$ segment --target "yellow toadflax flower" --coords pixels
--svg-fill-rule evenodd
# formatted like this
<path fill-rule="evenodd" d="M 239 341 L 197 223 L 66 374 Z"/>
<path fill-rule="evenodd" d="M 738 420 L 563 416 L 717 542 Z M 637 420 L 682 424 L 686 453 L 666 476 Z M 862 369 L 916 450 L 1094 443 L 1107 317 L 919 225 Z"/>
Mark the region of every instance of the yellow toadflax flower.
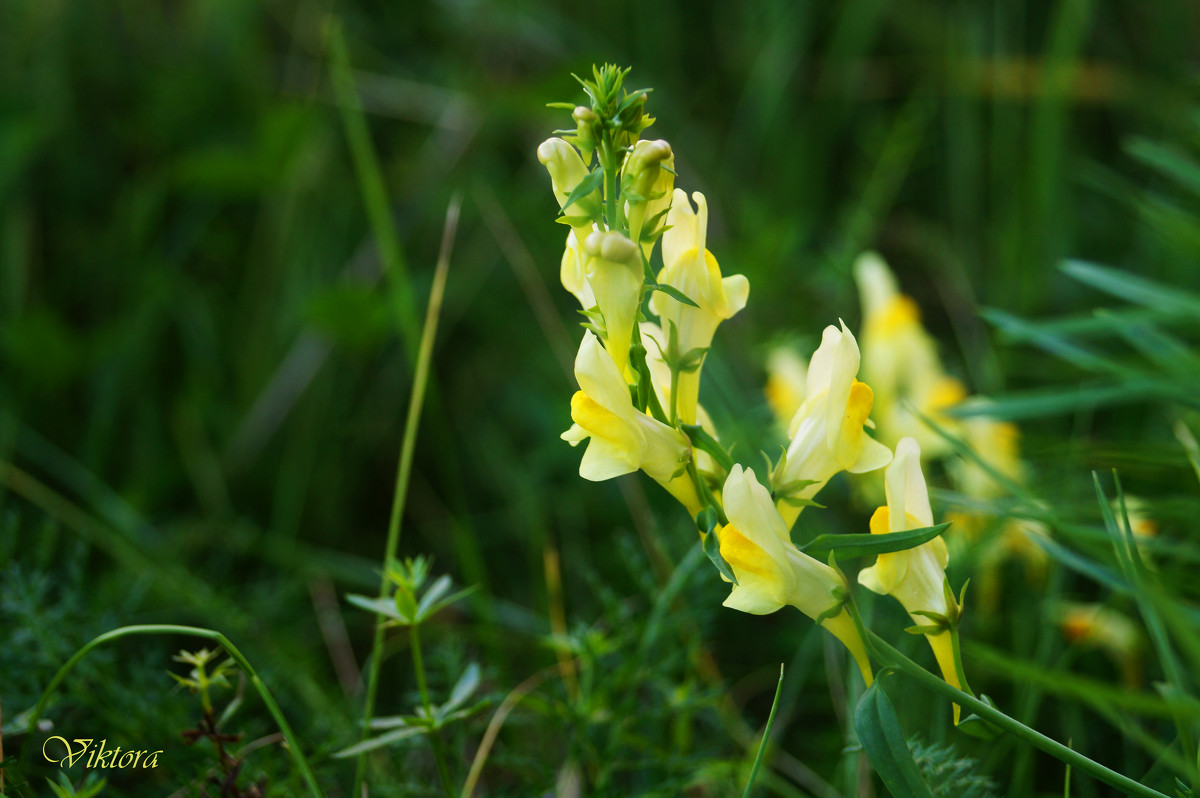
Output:
<path fill-rule="evenodd" d="M 843 606 L 846 587 L 837 571 L 798 550 L 790 539 L 787 525 L 775 508 L 769 493 L 756 479 L 753 471 L 735 464 L 724 484 L 723 499 L 728 523 L 717 529 L 721 555 L 730 566 L 737 581 L 723 605 L 752 614 L 770 614 L 787 605 L 793 606 L 828 630 L 847 646 L 859 667 L 867 684 L 872 684 L 871 671 L 863 643 L 851 618 Z"/>
<path fill-rule="evenodd" d="M 879 555 L 875 564 L 859 572 L 858 581 L 877 594 L 890 595 L 897 599 L 917 624 L 927 630 L 926 635 L 945 680 L 953 686 L 963 689 L 956 666 L 951 628 L 957 625 L 960 610 L 948 588 L 944 570 L 950 558 L 945 542 L 939 536 L 912 549 Z M 886 506 L 878 507 L 870 521 L 871 534 L 883 534 L 933 526 L 933 519 L 927 488 L 920 464 L 921 449 L 914 438 L 904 438 L 897 445 L 895 457 L 885 472 Z M 960 706 L 954 705 L 955 725 L 960 719 Z M 942 631 L 932 631 L 931 626 L 940 627 Z"/>
<path fill-rule="evenodd" d="M 871 387 L 856 379 L 861 356 L 854 337 L 842 322 L 841 330 L 831 325 L 825 328 L 821 344 L 812 357 L 808 368 L 805 401 L 796 412 L 789 427 L 790 443 L 784 456 L 776 467 L 771 479 L 777 494 L 777 506 L 789 529 L 802 509 L 834 474 L 844 470 L 853 473 L 862 473 L 884 467 L 891 459 L 891 450 L 863 432 L 874 401 Z"/>
<path fill-rule="evenodd" d="M 698 210 L 694 212 L 685 192 L 676 188 L 667 218 L 668 229 L 662 239 L 664 268 L 658 276 L 658 283 L 671 286 L 696 303 L 697 307 L 687 305 L 661 292 L 652 293 L 649 308 L 659 319 L 664 332 L 669 336 L 671 326 L 675 328 L 677 353 L 682 357 L 694 350 L 705 350 L 710 347 L 715 330 L 721 321 L 731 318 L 745 306 L 750 285 L 744 274 L 722 277 L 717 260 L 706 248 L 706 237 L 708 210 L 704 196 L 698 192 L 693 194 Z M 680 374 L 676 400 L 677 415 L 686 424 L 695 424 L 700 372 L 699 364 L 695 368 Z"/>
<path fill-rule="evenodd" d="M 578 299 L 584 311 L 596 307 L 596 300 L 591 288 L 587 281 L 587 265 L 588 257 L 573 229 L 568 234 L 560 267 L 560 280 L 564 288 Z"/>
<path fill-rule="evenodd" d="M 955 420 L 940 412 L 966 399 L 966 390 L 961 382 L 945 373 L 933 339 L 921 324 L 920 310 L 913 299 L 899 292 L 895 278 L 879 254 L 868 252 L 860 256 L 853 267 L 863 307 L 862 350 L 864 379 L 872 385 L 876 395 L 876 419 L 882 441 L 893 443 L 906 436 L 916 437 L 928 457 L 938 457 L 950 451 L 945 439 L 921 420 L 919 415 L 927 415 L 948 431 L 956 432 Z"/>
<path fill-rule="evenodd" d="M 593 334 L 587 332 L 583 338 L 575 363 L 575 374 L 581 389 L 571 399 L 571 414 L 574 425 L 560 436 L 574 446 L 586 439 L 591 439 L 580 463 L 580 476 L 591 481 L 602 481 L 641 469 L 671 492 L 688 510 L 693 518 L 700 511 L 700 504 L 690 480 L 681 475 L 690 455 L 690 443 L 683 433 L 644 414 L 633 406 L 628 387 L 616 364 Z"/>
<path fill-rule="evenodd" d="M 605 346 L 624 377 L 628 379 L 632 377 L 629 361 L 629 351 L 644 284 L 644 272 L 638 247 L 620 232 L 592 231 L 584 241 L 584 250 L 587 256 L 585 268 L 587 281 L 603 319 L 605 334 Z"/>

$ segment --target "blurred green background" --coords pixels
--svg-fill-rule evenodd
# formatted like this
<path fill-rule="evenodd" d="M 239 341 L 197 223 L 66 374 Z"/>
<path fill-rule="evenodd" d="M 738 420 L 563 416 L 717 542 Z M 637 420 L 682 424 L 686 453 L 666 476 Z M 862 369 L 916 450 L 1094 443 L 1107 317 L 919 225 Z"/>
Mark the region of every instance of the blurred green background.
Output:
<path fill-rule="evenodd" d="M 681 187 L 706 193 L 711 209 L 709 245 L 726 272 L 748 275 L 748 308 L 719 331 L 701 397 L 748 464 L 772 444 L 762 386 L 767 345 L 785 339 L 813 344 L 827 323 L 860 323 L 850 263 L 866 247 L 883 252 L 922 308 L 950 370 L 984 395 L 1067 383 L 1087 375 L 1058 359 L 1005 341 L 976 313 L 982 305 L 1037 319 L 1119 303 L 1065 277 L 1056 267 L 1066 257 L 1111 264 L 1175 286 L 1200 288 L 1198 204 L 1197 8 L 1191 3 L 791 2 L 721 3 L 315 2 L 0 2 L 0 696 L 6 720 L 32 704 L 60 663 L 90 637 L 122 623 L 175 622 L 214 626 L 245 646 L 310 744 L 326 754 L 354 740 L 354 668 L 368 652 L 370 619 L 338 598 L 376 585 L 413 367 L 413 355 L 450 197 L 463 198 L 400 549 L 481 590 L 443 620 L 445 671 L 480 658 L 497 697 L 555 658 L 543 644 L 556 603 L 547 558 L 561 563 L 566 626 L 613 633 L 640 613 L 694 542 L 689 522 L 656 487 L 631 477 L 596 485 L 577 478 L 578 454 L 557 437 L 569 425 L 570 365 L 579 335 L 573 300 L 557 283 L 564 231 L 535 146 L 568 118 L 545 103 L 582 98 L 572 77 L 606 61 L 634 67 L 628 83 L 652 87 L 650 136 L 672 142 Z M 843 739 L 825 685 L 819 639 L 795 614 L 752 619 L 718 607 L 725 590 L 705 565 L 688 577 L 676 635 L 710 651 L 750 724 L 762 724 L 779 660 L 798 663 L 788 692 L 795 711 L 783 747 L 836 785 Z M 1027 422 L 1025 450 L 1046 494 L 1095 509 L 1089 470 L 1119 465 L 1131 491 L 1166 495 L 1189 477 L 1162 407 L 1137 403 L 1043 415 Z M 123 643 L 73 677 L 58 723 L 116 737 L 169 739 L 195 720 L 162 671 L 183 641 Z M 545 727 L 519 726 L 491 795 L 546 790 L 574 743 L 545 730 L 598 722 L 578 706 Z M 1039 697 L 982 676 L 984 691 L 1014 701 L 1056 736 L 1090 744 L 1114 766 L 1146 769 L 1150 760 L 1110 732 L 1091 732 L 1086 712 L 1042 707 Z M 1016 590 L 1012 625 L 992 633 L 991 643 L 1045 667 L 1063 646 L 1038 612 L 1040 594 Z M 1062 783 L 1056 766 L 1026 762 L 1011 774 L 1012 743 L 988 747 L 962 745 L 1016 795 Z M 668 716 L 670 699 L 714 689 L 668 656 L 644 679 Z M 823 494 L 829 528 L 865 532 L 866 511 L 837 483 Z M 717 759 L 743 753 L 715 720 L 687 750 Z M 384 685 L 383 711 L 395 713 L 412 687 L 401 656 Z M 338 88 L 331 30 L 344 37 L 352 84 Z M 632 756 L 619 795 L 651 790 Z M 128 781 L 116 794 L 161 794 L 173 781 Z M 327 780 L 349 790 L 345 765 L 323 759 Z M 286 785 L 285 760 L 263 766 Z M 946 731 L 943 717 L 922 731 L 935 739 Z"/>

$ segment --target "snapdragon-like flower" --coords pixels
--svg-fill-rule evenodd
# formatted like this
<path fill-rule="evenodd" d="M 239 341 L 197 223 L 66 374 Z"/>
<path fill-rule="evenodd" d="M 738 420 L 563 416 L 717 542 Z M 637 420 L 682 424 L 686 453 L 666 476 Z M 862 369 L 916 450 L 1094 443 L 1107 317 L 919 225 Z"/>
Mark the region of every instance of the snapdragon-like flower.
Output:
<path fill-rule="evenodd" d="M 737 580 L 723 606 L 754 614 L 769 614 L 787 605 L 793 606 L 817 622 L 844 643 L 854 657 L 868 685 L 872 679 L 865 648 L 855 625 L 843 605 L 846 588 L 840 575 L 831 567 L 799 551 L 790 539 L 787 525 L 776 509 L 769 493 L 757 480 L 753 471 L 735 464 L 725 482 L 722 494 L 728 523 L 717 530 L 721 555 L 729 565 Z"/>
<path fill-rule="evenodd" d="M 690 455 L 690 443 L 682 432 L 646 415 L 634 407 L 627 385 L 616 364 L 594 335 L 589 332 L 584 335 L 575 363 L 575 374 L 581 389 L 571 399 L 571 415 L 574 425 L 560 436 L 573 445 L 591 438 L 580 464 L 580 476 L 591 481 L 602 481 L 641 469 L 671 492 L 688 510 L 693 518 L 700 511 L 700 504 L 692 484 L 682 473 Z"/>
<path fill-rule="evenodd" d="M 645 276 L 638 247 L 628 238 L 616 231 L 592 231 L 584 241 L 584 251 L 587 256 L 585 267 L 587 281 L 604 321 L 606 348 L 622 374 L 628 381 L 632 381 L 629 359 L 629 351 L 641 297 Z"/>
<path fill-rule="evenodd" d="M 573 229 L 568 233 L 560 267 L 560 280 L 564 288 L 578 299 L 583 310 L 588 310 L 596 306 L 595 297 L 587 280 L 587 265 L 588 257 Z"/>
<path fill-rule="evenodd" d="M 960 610 L 948 588 L 944 570 L 949 560 L 948 548 L 940 536 L 914 548 L 879 555 L 875 564 L 859 572 L 858 581 L 876 594 L 889 595 L 898 600 L 917 624 L 927 629 L 926 635 L 945 680 L 962 690 L 957 670 L 950 626 L 957 624 Z M 886 506 L 878 507 L 870 521 L 871 534 L 883 534 L 933 526 L 933 518 L 926 484 L 920 465 L 921 449 L 915 438 L 904 438 L 897 445 L 895 456 L 885 473 Z M 959 720 L 960 708 L 954 705 L 955 723 Z"/>
<path fill-rule="evenodd" d="M 694 212 L 685 192 L 676 188 L 667 218 L 668 229 L 663 235 L 662 251 L 665 266 L 658 276 L 658 282 L 672 287 L 696 303 L 696 307 L 685 304 L 660 291 L 651 295 L 650 309 L 658 317 L 665 334 L 674 328 L 676 347 L 679 355 L 686 357 L 691 351 L 709 349 L 717 326 L 737 313 L 746 305 L 750 285 L 744 275 L 722 276 L 717 260 L 706 248 L 706 237 L 708 210 L 704 196 L 698 192 L 692 194 L 698 206 Z M 680 373 L 675 404 L 679 418 L 686 424 L 696 424 L 700 369 L 698 363 L 695 368 Z"/>
<path fill-rule="evenodd" d="M 946 440 L 921 420 L 920 415 L 928 416 L 950 432 L 958 432 L 955 420 L 942 412 L 966 399 L 966 390 L 961 382 L 945 373 L 934 340 L 922 325 L 920 309 L 912 298 L 900 293 L 895 277 L 878 254 L 869 251 L 860 256 L 854 266 L 854 274 L 859 288 L 863 310 L 862 349 L 863 375 L 875 391 L 876 403 L 875 417 L 882 440 L 891 444 L 906 436 L 916 438 L 928 457 L 938 457 L 950 451 Z"/>
<path fill-rule="evenodd" d="M 666 340 L 660 327 L 653 322 L 645 321 L 639 324 L 640 337 L 646 349 L 646 364 L 651 376 L 651 383 L 661 407 L 670 407 L 671 370 L 661 354 Z M 700 474 L 715 475 L 719 472 L 723 477 L 724 471 L 719 469 L 712 456 L 703 450 L 693 449 L 693 456 Z M 711 418 L 703 406 L 698 403 L 696 415 L 697 424 L 715 440 L 719 440 L 719 435 Z"/>
<path fill-rule="evenodd" d="M 840 330 L 832 325 L 825 328 L 820 346 L 811 359 L 807 373 L 806 398 L 795 414 L 789 428 L 790 444 L 771 478 L 777 494 L 777 508 L 790 529 L 801 510 L 834 474 L 844 470 L 853 473 L 862 473 L 884 467 L 891 459 L 891 450 L 866 434 L 863 428 L 867 422 L 874 402 L 871 387 L 856 379 L 861 356 L 855 339 L 843 323 Z"/>

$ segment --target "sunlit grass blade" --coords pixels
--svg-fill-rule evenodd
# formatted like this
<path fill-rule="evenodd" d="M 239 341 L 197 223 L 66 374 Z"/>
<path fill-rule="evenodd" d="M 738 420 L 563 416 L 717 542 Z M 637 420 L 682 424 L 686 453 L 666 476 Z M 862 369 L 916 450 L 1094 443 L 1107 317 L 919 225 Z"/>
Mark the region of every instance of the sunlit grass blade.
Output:
<path fill-rule="evenodd" d="M 451 252 L 459 217 L 460 199 L 455 196 L 447 211 L 440 252 L 433 279 L 417 360 L 400 454 L 383 560 L 385 566 L 395 560 L 400 538 L 401 526 L 415 449 L 416 440 L 430 370 L 437 325 L 444 294 Z M 369 662 L 362 722 L 362 742 L 366 741 L 374 708 L 382 656 L 384 632 L 383 614 L 376 614 L 375 629 Z M 358 756 L 353 796 L 361 793 L 365 769 L 365 750 Z M 387 599 L 389 582 L 385 572 L 380 578 L 379 599 Z"/>

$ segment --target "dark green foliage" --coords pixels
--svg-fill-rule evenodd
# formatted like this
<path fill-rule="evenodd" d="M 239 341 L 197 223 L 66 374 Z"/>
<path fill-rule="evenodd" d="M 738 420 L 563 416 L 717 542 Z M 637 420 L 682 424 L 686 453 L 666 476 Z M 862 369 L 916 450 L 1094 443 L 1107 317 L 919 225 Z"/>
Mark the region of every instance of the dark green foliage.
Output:
<path fill-rule="evenodd" d="M 750 302 L 704 354 L 702 400 L 722 431 L 720 453 L 742 462 L 779 446 L 761 393 L 763 344 L 784 335 L 810 341 L 840 316 L 857 331 L 859 308 L 848 265 L 866 247 L 882 251 L 920 307 L 950 371 L 991 402 L 973 407 L 1021 420 L 1027 480 L 984 509 L 1049 524 L 1045 570 L 981 561 L 984 544 L 1005 534 L 997 522 L 970 545 L 950 527 L 953 585 L 976 573 L 962 635 L 971 682 L 1024 722 L 1164 791 L 1196 761 L 1165 745 L 1195 716 L 1186 697 L 1154 693 L 1174 655 L 1185 681 L 1200 670 L 1196 449 L 1200 234 L 1194 8 L 1185 3 L 795 3 L 534 3 L 52 2 L 0 2 L 0 689 L 6 763 L 32 742 L 14 729 L 61 664 L 94 635 L 127 623 L 190 622 L 222 629 L 261 670 L 331 795 L 350 791 L 347 764 L 331 755 L 358 741 L 359 673 L 372 632 L 368 616 L 340 598 L 376 586 L 416 343 L 403 325 L 423 309 L 449 196 L 465 192 L 400 553 L 432 555 L 455 584 L 478 587 L 423 628 L 431 691 L 445 699 L 473 661 L 488 706 L 447 733 L 453 761 L 470 762 L 493 710 L 525 679 L 542 677 L 503 724 L 475 795 L 527 797 L 576 772 L 587 795 L 727 796 L 741 791 L 781 660 L 789 668 L 758 795 L 856 794 L 856 756 L 843 753 L 859 684 L 813 624 L 791 611 L 757 619 L 719 607 L 729 588 L 707 562 L 694 525 L 658 487 L 629 478 L 598 485 L 577 478 L 579 451 L 565 445 L 577 317 L 556 276 L 565 230 L 534 148 L 567 115 L 546 101 L 587 99 L 571 77 L 609 60 L 632 66 L 628 86 L 654 86 L 647 105 L 676 154 L 677 185 L 709 196 L 709 245 L 725 271 L 749 276 Z M 213 759 L 178 737 L 196 723 L 195 702 L 164 675 L 183 640 L 141 638 L 97 651 L 80 665 L 49 710 L 56 727 L 164 747 L 164 766 L 148 777 L 112 772 L 102 795 L 163 795 L 199 783 Z M 905 730 L 939 742 L 911 747 L 935 794 L 1028 794 L 1062 785 L 1061 767 L 1006 738 L 984 744 L 950 729 L 948 706 L 915 689 L 892 693 Z M 1061 637 L 1051 609 L 1063 600 L 1103 602 L 1160 631 L 1133 685 L 1102 651 Z M 1146 499 L 1159 534 L 1145 542 L 1149 590 L 1126 575 L 1097 506 L 1090 474 L 1117 468 L 1125 492 Z M 428 746 L 406 742 L 371 760 L 371 795 L 440 795 Z M 870 509 L 839 476 L 802 517 L 802 539 L 866 531 Z M 419 704 L 403 629 L 388 636 L 378 714 L 393 717 Z M 266 776 L 269 795 L 303 794 L 287 755 L 273 741 L 248 754 L 246 785 Z M 896 606 L 864 596 L 869 623 L 922 663 L 929 653 Z M 253 742 L 277 732 L 260 702 L 247 696 L 231 727 Z M 327 13 L 340 21 L 349 79 L 334 85 Z M 336 96 L 349 87 L 363 106 L 361 136 L 352 142 Z M 940 491 L 934 509 L 978 508 L 976 500 Z M 29 794 L 44 794 L 46 771 L 28 767 Z M 945 791 L 932 774 L 960 779 L 962 792 Z M 630 103 L 622 111 L 632 127 L 648 121 Z M 1073 795 L 1104 794 L 1077 776 Z"/>

